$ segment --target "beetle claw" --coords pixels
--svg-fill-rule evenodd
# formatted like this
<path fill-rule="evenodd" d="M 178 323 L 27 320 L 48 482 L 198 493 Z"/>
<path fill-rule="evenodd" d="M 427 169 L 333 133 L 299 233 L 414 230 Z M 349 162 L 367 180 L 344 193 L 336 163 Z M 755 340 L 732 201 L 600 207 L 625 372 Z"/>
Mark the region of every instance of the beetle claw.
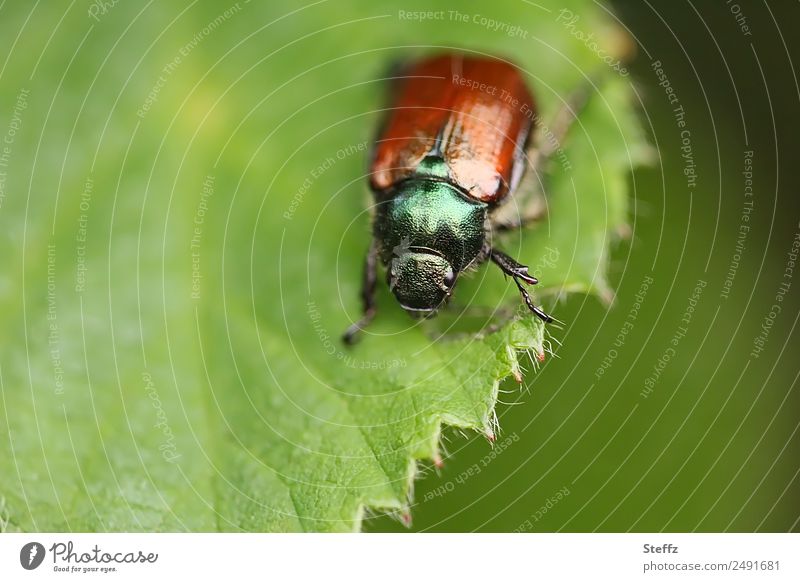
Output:
<path fill-rule="evenodd" d="M 538 280 L 536 277 L 529 275 L 528 270 L 529 270 L 527 266 L 524 266 L 516 270 L 515 275 L 516 276 L 525 282 L 532 285 L 538 284 Z"/>

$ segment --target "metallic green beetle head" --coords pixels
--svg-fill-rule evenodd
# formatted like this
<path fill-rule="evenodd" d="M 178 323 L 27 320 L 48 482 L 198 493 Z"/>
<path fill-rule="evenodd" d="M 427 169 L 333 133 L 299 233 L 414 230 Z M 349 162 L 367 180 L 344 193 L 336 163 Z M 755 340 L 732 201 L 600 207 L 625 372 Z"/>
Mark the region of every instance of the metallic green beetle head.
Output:
<path fill-rule="evenodd" d="M 410 251 L 403 253 L 391 260 L 388 273 L 389 285 L 402 307 L 410 312 L 423 313 L 430 312 L 445 302 L 455 282 L 456 275 L 450 263 L 444 257 L 428 252 L 416 252 Z"/>
<path fill-rule="evenodd" d="M 380 242 L 382 262 L 387 266 L 387 277 L 390 288 L 403 308 L 415 314 L 432 313 L 449 298 L 459 273 L 476 259 L 484 245 L 487 205 L 469 198 L 454 186 L 445 181 L 428 178 L 412 178 L 401 183 L 390 193 L 391 197 L 379 205 L 375 223 L 375 235 Z"/>

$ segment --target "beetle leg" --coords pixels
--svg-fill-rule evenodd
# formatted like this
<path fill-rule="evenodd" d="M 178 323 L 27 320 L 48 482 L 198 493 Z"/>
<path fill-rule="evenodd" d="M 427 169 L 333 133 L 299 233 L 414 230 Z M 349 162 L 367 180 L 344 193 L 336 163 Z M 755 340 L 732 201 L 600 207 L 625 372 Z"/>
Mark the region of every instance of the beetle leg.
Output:
<path fill-rule="evenodd" d="M 378 255 L 377 245 L 373 237 L 373 239 L 365 259 L 362 283 L 361 295 L 363 307 L 363 315 L 358 321 L 353 323 L 345 332 L 342 337 L 343 341 L 349 345 L 354 344 L 357 338 L 357 334 L 371 322 L 376 313 L 376 308 L 375 297 L 377 277 Z"/>
<path fill-rule="evenodd" d="M 528 308 L 543 321 L 546 323 L 550 323 L 554 321 L 554 319 L 533 303 L 532 299 L 526 289 L 522 285 L 517 278 L 513 278 Z"/>
<path fill-rule="evenodd" d="M 521 206 L 517 204 L 514 198 L 508 200 L 494 211 L 492 217 L 492 227 L 499 231 L 505 231 L 516 230 L 527 224 L 532 223 L 542 218 L 546 213 L 546 201 L 541 192 L 541 184 L 534 184 L 534 180 L 525 179 L 523 188 L 528 191 L 528 200 Z"/>
<path fill-rule="evenodd" d="M 499 266 L 504 273 L 511 276 L 516 279 L 519 278 L 529 284 L 537 284 L 539 281 L 528 273 L 529 267 L 521 264 L 506 254 L 495 249 L 490 249 L 489 252 L 492 261 Z"/>
<path fill-rule="evenodd" d="M 591 79 L 569 95 L 548 126 L 543 125 L 535 130 L 536 138 L 528 149 L 527 162 L 523 161 L 529 165 L 516 189 L 519 202 L 515 204 L 513 200 L 508 201 L 495 213 L 496 227 L 501 230 L 510 230 L 518 228 L 541 218 L 546 214 L 547 202 L 544 196 L 547 180 L 546 166 L 554 154 L 558 154 L 566 140 L 566 136 L 586 104 L 593 88 L 595 79 Z"/>
<path fill-rule="evenodd" d="M 547 323 L 553 322 L 553 318 L 534 304 L 530 295 L 520 281 L 530 284 L 534 284 L 538 283 L 537 279 L 528 273 L 529 267 L 521 264 L 501 251 L 490 249 L 490 259 L 507 275 L 512 277 L 520 292 L 527 307 L 542 320 Z"/>
<path fill-rule="evenodd" d="M 595 86 L 596 79 L 590 79 L 578 88 L 569 94 L 552 121 L 549 127 L 543 127 L 544 131 L 539 131 L 540 140 L 532 150 L 530 156 L 533 168 L 538 173 L 542 173 L 544 165 L 552 155 L 561 149 L 567 134 L 585 106 L 591 93 L 591 89 Z"/>

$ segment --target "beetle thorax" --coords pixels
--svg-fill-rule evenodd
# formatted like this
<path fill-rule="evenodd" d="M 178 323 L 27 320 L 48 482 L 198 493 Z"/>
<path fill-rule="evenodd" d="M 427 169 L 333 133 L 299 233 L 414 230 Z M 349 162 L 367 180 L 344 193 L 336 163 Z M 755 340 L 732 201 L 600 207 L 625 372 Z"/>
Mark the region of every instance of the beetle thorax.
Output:
<path fill-rule="evenodd" d="M 409 250 L 433 253 L 445 258 L 456 272 L 463 270 L 479 255 L 484 243 L 487 205 L 466 197 L 454 186 L 445 181 L 425 177 L 407 180 L 398 185 L 390 198 L 379 205 L 375 225 L 375 234 L 381 245 L 383 263 L 387 264 L 394 258 Z"/>

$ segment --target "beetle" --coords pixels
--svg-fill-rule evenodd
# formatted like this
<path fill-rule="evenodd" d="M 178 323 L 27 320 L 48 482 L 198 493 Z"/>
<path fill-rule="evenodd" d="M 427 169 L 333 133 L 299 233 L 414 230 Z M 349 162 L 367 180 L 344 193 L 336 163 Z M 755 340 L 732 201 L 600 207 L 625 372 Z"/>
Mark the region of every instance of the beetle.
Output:
<path fill-rule="evenodd" d="M 427 57 L 409 66 L 394 78 L 392 103 L 375 142 L 369 172 L 369 185 L 375 200 L 371 243 L 366 257 L 362 285 L 363 316 L 344 333 L 343 340 L 350 345 L 376 315 L 375 296 L 379 262 L 385 267 L 388 286 L 401 306 L 412 315 L 428 318 L 448 301 L 461 274 L 489 259 L 514 281 L 528 309 L 545 322 L 553 322 L 553 318 L 536 305 L 525 287 L 538 282 L 526 266 L 491 245 L 493 231 L 522 226 L 541 214 L 525 207 L 514 198 L 534 186 L 544 162 L 554 152 L 586 98 L 585 91 L 578 91 L 566 101 L 550 128 L 550 139 L 537 144 L 534 135 L 538 111 L 518 67 L 502 59 L 456 53 L 446 53 Z M 529 160 L 533 168 L 526 172 Z"/>

